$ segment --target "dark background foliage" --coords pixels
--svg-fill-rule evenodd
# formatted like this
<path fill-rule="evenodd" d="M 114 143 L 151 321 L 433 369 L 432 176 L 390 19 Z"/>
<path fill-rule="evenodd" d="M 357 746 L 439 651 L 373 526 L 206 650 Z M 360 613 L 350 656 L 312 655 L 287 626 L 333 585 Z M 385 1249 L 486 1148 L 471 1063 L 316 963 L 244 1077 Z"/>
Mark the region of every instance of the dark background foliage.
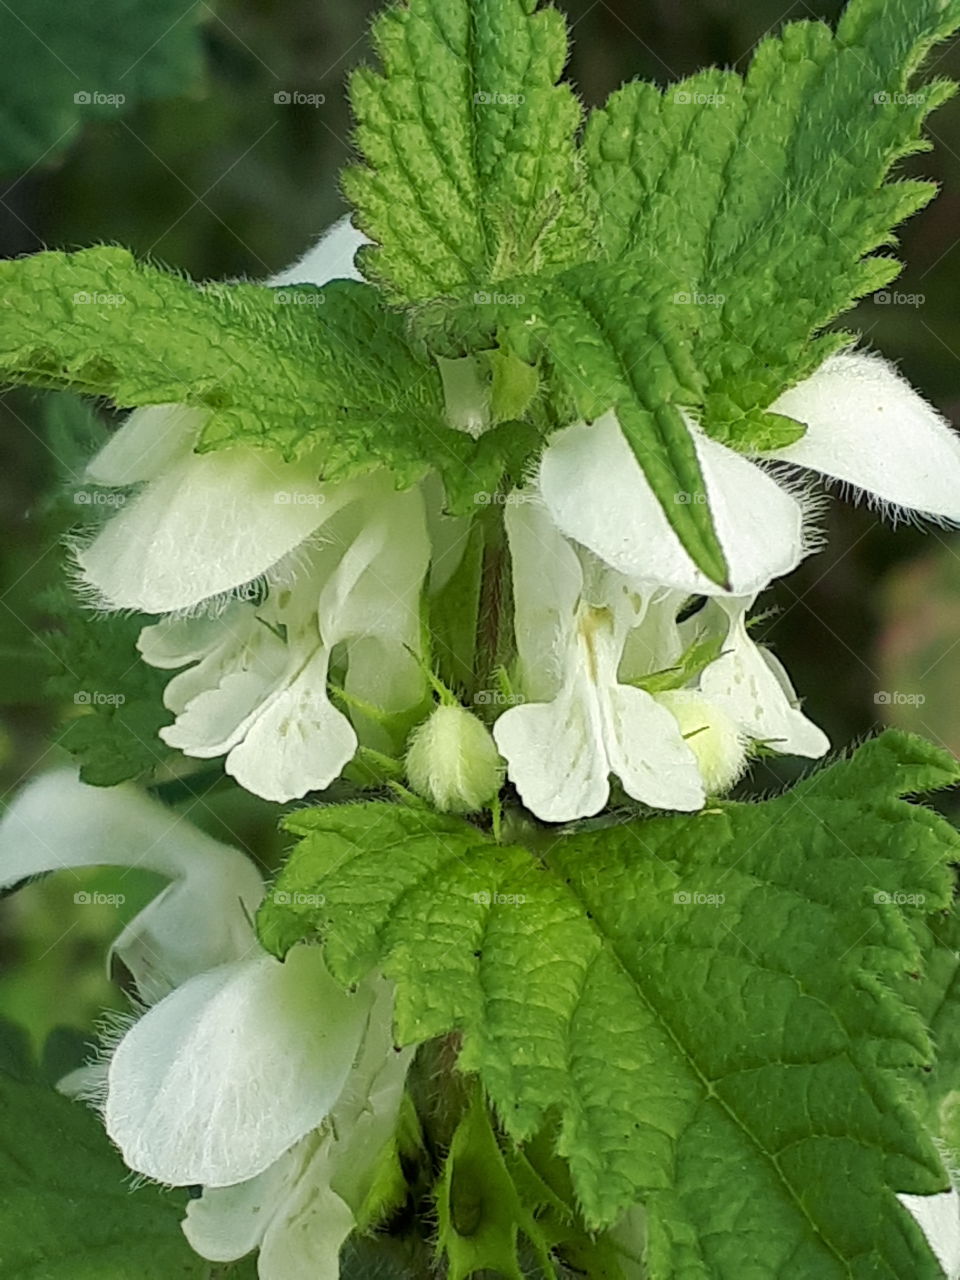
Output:
<path fill-rule="evenodd" d="M 0 256 L 114 241 L 199 278 L 267 276 L 300 254 L 343 208 L 336 175 L 351 153 L 345 79 L 351 68 L 370 55 L 366 36 L 375 0 L 106 0 L 94 7 L 84 0 L 9 0 L 0 12 Z M 764 635 L 776 645 L 811 713 L 839 747 L 888 718 L 960 750 L 960 544 L 951 533 L 907 527 L 894 534 L 876 512 L 832 502 L 825 512 L 828 547 L 772 593 Z M 60 444 L 49 406 L 22 392 L 0 397 L 0 694 L 6 706 L 0 726 L 0 779 L 5 793 L 56 749 L 56 713 L 40 697 L 47 646 L 43 600 L 54 575 L 69 514 L 51 515 L 51 496 L 83 463 Z M 623 80 L 638 76 L 664 83 L 711 63 L 743 68 L 756 41 L 788 19 L 836 19 L 840 0 L 566 0 L 575 45 L 569 72 L 588 106 L 598 104 Z M 960 103 L 954 101 L 931 121 L 934 152 L 911 159 L 907 169 L 936 178 L 944 188 L 939 200 L 904 229 L 901 252 L 908 268 L 894 289 L 912 303 L 863 302 L 851 322 L 956 421 L 960 414 Z M 18 977 L 0 977 L 0 1002 L 40 1035 L 57 1019 L 84 1025 L 108 992 L 97 972 L 103 939 L 117 931 L 112 907 L 77 924 L 70 910 L 75 881 L 64 891 L 38 885 L 0 915 L 0 960 L 19 960 Z M 213 797 L 192 816 L 249 844 L 264 817 L 258 810 L 222 812 Z M 75 90 L 121 91 L 131 89 L 125 108 L 69 108 Z M 115 84 L 94 78 L 118 47 L 130 51 L 129 65 Z M 278 104 L 275 94 L 294 90 L 324 97 L 323 106 Z M 936 74 L 960 74 L 960 53 L 941 49 L 934 58 Z M 789 774 L 760 769 L 752 784 L 763 789 Z M 129 895 L 128 915 L 147 885 Z"/>

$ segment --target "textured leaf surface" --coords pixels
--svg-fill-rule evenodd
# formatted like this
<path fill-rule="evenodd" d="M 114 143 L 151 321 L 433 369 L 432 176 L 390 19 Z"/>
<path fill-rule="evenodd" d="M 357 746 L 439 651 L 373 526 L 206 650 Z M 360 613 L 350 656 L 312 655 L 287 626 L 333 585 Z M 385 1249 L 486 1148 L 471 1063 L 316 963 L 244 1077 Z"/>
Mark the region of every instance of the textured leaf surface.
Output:
<path fill-rule="evenodd" d="M 261 936 L 279 953 L 304 936 L 322 935 L 333 971 L 346 983 L 379 965 L 398 983 L 397 1032 L 405 1043 L 461 1030 L 461 1068 L 478 1072 L 509 1133 L 525 1139 L 552 1114 L 587 1220 L 608 1224 L 638 1196 L 647 1203 L 650 1271 L 654 1277 L 937 1277 L 938 1270 L 917 1228 L 898 1208 L 892 1190 L 933 1193 L 948 1185 L 931 1140 L 904 1102 L 899 1075 L 929 1061 L 931 1047 L 920 1018 L 895 994 L 890 980 L 922 963 L 903 910 L 876 895 L 922 895 L 928 912 L 950 905 L 951 877 L 945 863 L 960 853 L 960 839 L 940 817 L 896 798 L 956 780 L 956 762 L 916 739 L 890 733 L 778 798 L 758 805 L 728 805 L 691 817 L 636 821 L 566 836 L 540 832 L 537 857 L 524 847 L 492 845 L 477 829 L 418 810 L 379 805 L 304 811 L 286 821 L 303 839 L 279 879 L 288 894 L 324 894 L 322 907 L 267 905 L 260 914 Z"/>
<path fill-rule="evenodd" d="M 105 396 L 124 407 L 173 402 L 195 405 L 211 412 L 199 448 L 210 449 L 240 442 L 269 446 L 291 456 L 322 447 L 327 479 L 339 478 L 383 463 L 408 482 L 424 472 L 429 459 L 443 465 L 465 453 L 464 436 L 444 426 L 439 374 L 434 366 L 417 361 L 404 341 L 401 318 L 383 310 L 373 288 L 342 280 L 323 288 L 272 289 L 254 285 L 197 284 L 136 261 L 126 251 L 105 247 L 70 254 L 48 253 L 0 264 L 0 379 Z"/>
<path fill-rule="evenodd" d="M 210 13 L 201 5 L 187 6 L 180 0 L 101 0 L 97 5 L 72 5 L 67 12 L 60 0 L 6 0 L 0 7 L 0 45 L 8 68 L 17 69 L 0 80 L 0 171 L 10 172 L 52 159 L 79 135 L 79 126 L 88 120 L 109 118 L 139 101 L 182 93 L 200 78 L 201 64 L 200 21 Z"/>
<path fill-rule="evenodd" d="M 351 96 L 358 123 L 356 138 L 367 164 L 345 173 L 345 189 L 358 210 L 358 223 L 378 245 L 361 255 L 365 269 L 401 301 L 431 298 L 469 284 L 481 290 L 507 276 L 549 268 L 581 257 L 590 225 L 585 212 L 573 139 L 582 118 L 580 106 L 568 84 L 557 85 L 568 52 L 564 18 L 552 7 L 536 12 L 536 0 L 414 0 L 390 7 L 378 18 L 372 34 L 385 74 L 361 70 L 352 79 Z"/>
<path fill-rule="evenodd" d="M 39 648 L 48 665 L 47 693 L 65 709 L 66 722 L 57 740 L 79 760 L 81 780 L 92 785 L 111 786 L 127 780 L 149 776 L 177 755 L 159 739 L 159 730 L 173 719 L 162 703 L 166 673 L 152 668 L 141 661 L 135 645 L 141 628 L 150 620 L 142 616 L 92 616 L 64 589 L 56 593 L 51 605 L 57 627 L 39 637 Z"/>
<path fill-rule="evenodd" d="M 908 975 L 902 980 L 901 989 L 908 1002 L 915 1006 L 929 1029 L 936 1051 L 936 1059 L 922 1080 L 922 1095 L 926 1104 L 929 1128 L 945 1143 L 952 1169 L 960 1166 L 960 917 L 955 909 L 947 915 L 939 914 L 925 918 L 919 913 L 914 926 L 923 956 L 922 970 Z"/>
<path fill-rule="evenodd" d="M 630 259 L 651 274 L 679 274 L 681 295 L 697 318 L 696 363 L 706 376 L 705 425 L 714 435 L 742 446 L 762 447 L 778 440 L 776 427 L 759 412 L 816 366 L 839 341 L 835 335 L 810 344 L 810 337 L 860 297 L 886 284 L 900 269 L 890 256 L 864 256 L 893 241 L 892 229 L 934 195 L 931 183 L 885 181 L 894 162 L 920 147 L 921 122 L 952 90 L 942 81 L 911 90 L 912 75 L 931 46 L 960 26 L 960 5 L 954 0 L 852 0 L 835 35 L 823 23 L 796 22 L 759 46 L 747 77 L 711 70 L 661 91 L 653 84 L 631 82 L 590 118 L 585 139 L 585 157 L 598 200 L 604 254 L 612 260 Z"/>

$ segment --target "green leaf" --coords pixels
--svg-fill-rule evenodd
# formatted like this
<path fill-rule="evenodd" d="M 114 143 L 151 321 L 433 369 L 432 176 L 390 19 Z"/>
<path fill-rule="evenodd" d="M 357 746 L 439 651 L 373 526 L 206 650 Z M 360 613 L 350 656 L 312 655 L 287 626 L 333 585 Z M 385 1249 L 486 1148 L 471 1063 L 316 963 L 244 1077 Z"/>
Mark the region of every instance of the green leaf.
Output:
<path fill-rule="evenodd" d="M 565 21 L 555 8 L 536 9 L 536 0 L 412 0 L 388 7 L 372 28 L 384 75 L 361 68 L 351 80 L 351 99 L 357 119 L 356 140 L 367 164 L 346 170 L 343 187 L 357 208 L 357 223 L 377 245 L 361 252 L 362 268 L 398 301 L 426 300 L 470 284 L 479 290 L 508 276 L 542 271 L 580 259 L 591 228 L 584 202 L 574 141 L 582 110 L 569 85 L 557 83 L 567 56 Z"/>
<path fill-rule="evenodd" d="M 905 976 L 899 986 L 905 999 L 917 1009 L 929 1031 L 936 1049 L 936 1058 L 921 1082 L 922 1097 L 926 1104 L 929 1127 L 945 1145 L 953 1168 L 960 1166 L 960 918 L 955 907 L 951 912 L 925 917 L 917 911 L 914 928 L 924 961 L 922 970 Z"/>
<path fill-rule="evenodd" d="M 63 587 L 52 594 L 49 605 L 55 628 L 40 635 L 38 643 L 47 665 L 46 694 L 60 705 L 65 722 L 57 740 L 79 760 L 81 780 L 91 785 L 111 786 L 127 780 L 148 777 L 177 757 L 177 753 L 162 742 L 158 731 L 173 720 L 163 704 L 163 692 L 168 673 L 151 668 L 141 660 L 136 648 L 137 636 L 150 619 L 140 615 L 91 616 Z"/>
<path fill-rule="evenodd" d="M 933 197 L 933 184 L 911 181 L 885 182 L 894 163 L 923 146 L 919 136 L 925 116 L 948 97 L 953 87 L 940 80 L 911 95 L 912 77 L 929 48 L 960 26 L 958 0 L 852 0 L 835 35 L 823 23 L 796 22 L 759 46 L 746 77 L 713 69 L 664 90 L 639 81 L 623 87 L 588 122 L 584 147 L 591 183 L 598 197 L 603 254 L 612 261 L 628 260 L 655 279 L 665 271 L 681 278 L 680 293 L 695 318 L 695 361 L 706 377 L 704 425 L 716 437 L 741 448 L 769 448 L 769 431 L 755 415 L 849 338 L 811 338 L 860 297 L 889 283 L 900 267 L 890 256 L 865 256 L 893 241 L 892 229 Z"/>
<path fill-rule="evenodd" d="M 186 1196 L 146 1186 L 132 1189 L 128 1172 L 93 1113 L 40 1084 L 0 1072 L 0 1274 L 22 1280 L 127 1280 L 134 1275 L 147 1280 L 209 1280 L 225 1273 L 192 1253 L 179 1227 Z"/>
<path fill-rule="evenodd" d="M 383 463 L 394 468 L 399 482 L 412 483 L 431 465 L 450 466 L 465 450 L 463 434 L 446 427 L 437 368 L 414 357 L 404 337 L 402 318 L 382 309 L 375 289 L 349 281 L 337 281 L 321 290 L 307 285 L 278 290 L 256 285 L 196 284 L 136 260 L 124 250 L 102 247 L 72 254 L 46 253 L 0 264 L 0 379 L 103 396 L 124 407 L 177 402 L 210 412 L 198 447 L 203 451 L 241 442 L 275 448 L 289 458 L 322 448 L 325 479 L 341 479 Z"/>
<path fill-rule="evenodd" d="M 939 1271 L 918 1227 L 899 1209 L 893 1190 L 931 1195 L 949 1185 L 930 1137 L 906 1103 L 901 1077 L 930 1062 L 931 1046 L 921 1019 L 895 992 L 893 982 L 922 963 L 902 909 L 877 895 L 922 895 L 927 913 L 948 907 L 953 890 L 948 861 L 960 857 L 960 839 L 943 819 L 897 797 L 958 780 L 954 759 L 910 736 L 890 733 L 763 804 L 729 804 L 692 816 L 630 821 L 574 834 L 529 830 L 530 848 L 496 845 L 474 827 L 422 811 L 379 805 L 312 810 L 291 815 L 286 825 L 303 838 L 280 877 L 280 890 L 325 895 L 322 907 L 281 907 L 272 897 L 258 917 L 262 939 L 278 954 L 303 937 L 322 936 L 331 970 L 347 984 L 378 968 L 397 982 L 397 1035 L 404 1044 L 458 1031 L 462 1037 L 460 1068 L 478 1073 L 508 1133 L 523 1141 L 555 1115 L 558 1151 L 568 1161 L 588 1224 L 610 1224 L 638 1198 L 646 1204 L 651 1277 L 742 1275 L 747 1258 L 756 1277 L 938 1277 Z"/>
<path fill-rule="evenodd" d="M 202 66 L 199 24 L 210 13 L 200 5 L 187 8 L 178 0 L 102 0 L 94 6 L 73 5 L 67 14 L 60 0 L 6 0 L 0 7 L 0 45 L 8 67 L 17 69 L 0 81 L 0 171 L 11 172 L 52 160 L 79 136 L 80 126 L 88 120 L 107 120 L 140 101 L 181 94 L 200 80 Z"/>

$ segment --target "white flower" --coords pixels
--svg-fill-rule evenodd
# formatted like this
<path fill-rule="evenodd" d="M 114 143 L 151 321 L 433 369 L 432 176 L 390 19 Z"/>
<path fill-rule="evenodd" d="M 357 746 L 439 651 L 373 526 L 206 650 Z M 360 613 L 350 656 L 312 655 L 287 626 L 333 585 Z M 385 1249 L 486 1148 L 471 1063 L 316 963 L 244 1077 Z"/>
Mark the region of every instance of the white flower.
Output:
<path fill-rule="evenodd" d="M 533 493 L 507 508 L 506 520 L 513 565 L 515 626 L 520 687 L 526 702 L 503 713 L 494 725 L 494 737 L 526 806 L 545 821 L 566 821 L 595 814 L 608 802 L 610 773 L 617 775 L 628 795 L 652 807 L 689 811 L 702 807 L 707 795 L 727 791 L 743 772 L 750 744 L 761 744 L 781 753 L 818 757 L 829 748 L 825 735 L 802 714 L 787 676 L 775 658 L 750 640 L 745 619 L 753 598 L 710 599 L 701 611 L 683 624 L 676 619 L 687 597 L 681 592 L 651 592 L 648 584 L 632 582 L 565 540 Z M 651 676 L 679 671 L 685 650 L 719 641 L 721 654 L 667 692 L 647 692 Z"/>
<path fill-rule="evenodd" d="M 65 1091 L 100 1095 L 106 1128 L 132 1170 L 171 1185 L 202 1185 L 204 1194 L 189 1206 L 184 1228 L 195 1250 L 214 1261 L 238 1258 L 259 1246 L 258 1273 L 262 1280 L 337 1280 L 339 1247 L 356 1225 L 383 1160 L 390 1158 L 411 1050 L 396 1051 L 391 1041 L 393 988 L 380 978 L 369 978 L 350 994 L 330 977 L 320 949 L 299 945 L 281 962 L 261 950 L 250 921 L 263 895 L 262 878 L 245 855 L 211 839 L 131 787 L 87 788 L 68 771 L 58 771 L 34 781 L 16 798 L 0 824 L 0 888 L 37 874 L 79 865 L 141 865 L 170 876 L 173 883 L 128 925 L 113 947 L 133 974 L 146 1011 L 119 1040 L 107 1061 L 81 1069 L 61 1084 Z"/>
<path fill-rule="evenodd" d="M 141 634 L 140 649 L 146 661 L 161 668 L 191 667 L 169 683 L 165 700 L 178 719 L 161 734 L 167 743 L 198 759 L 226 755 L 226 769 L 244 788 L 280 803 L 329 786 L 355 754 L 359 742 L 354 724 L 327 696 L 331 662 L 338 660 L 346 694 L 388 715 L 413 707 L 424 695 L 424 683 L 416 655 L 420 646 L 420 594 L 431 556 L 423 490 L 397 492 L 385 470 L 334 486 L 318 480 L 324 459 L 317 454 L 292 463 L 270 451 L 242 445 L 201 455 L 193 451 L 206 416 L 202 410 L 168 405 L 136 410 L 93 461 L 87 472 L 98 484 L 143 486 L 88 544 L 75 549 L 82 585 L 99 605 L 167 615 Z M 342 222 L 284 280 L 326 280 L 364 239 Z"/>
<path fill-rule="evenodd" d="M 243 787 L 267 799 L 282 802 L 328 786 L 355 754 L 359 738 L 347 715 L 333 706 L 327 690 L 331 659 L 338 646 L 344 647 L 346 694 L 390 714 L 415 705 L 423 695 L 424 680 L 416 655 L 420 641 L 420 593 L 430 554 L 422 497 L 418 489 L 398 493 L 383 472 L 340 488 L 330 505 L 325 540 L 300 552 L 279 568 L 262 604 L 237 599 L 216 616 L 169 617 L 142 632 L 138 645 L 146 662 L 169 669 L 194 664 L 166 686 L 165 703 L 178 719 L 160 734 L 167 743 L 199 759 L 226 755 L 226 769 Z"/>
<path fill-rule="evenodd" d="M 634 580 L 665 585 L 696 595 L 752 595 L 797 566 L 805 551 L 802 507 L 774 477 L 743 456 L 709 438 L 688 421 L 700 461 L 710 508 L 729 569 L 729 588 L 719 587 L 699 571 L 683 548 L 621 430 L 612 411 L 591 424 L 578 423 L 553 435 L 540 462 L 539 483 L 546 505 L 561 531 Z M 810 378 L 781 396 L 769 410 L 805 424 L 807 433 L 794 444 L 759 457 L 806 468 L 868 494 L 879 503 L 918 512 L 942 522 L 960 522 L 960 438 L 887 362 L 875 355 L 846 352 L 831 357 Z"/>
<path fill-rule="evenodd" d="M 672 714 L 647 692 L 621 682 L 619 672 L 629 631 L 642 621 L 645 605 L 624 579 L 576 550 L 560 536 L 542 505 L 533 500 L 507 506 L 506 520 L 513 565 L 515 627 L 522 692 L 530 701 L 503 712 L 494 726 L 494 738 L 525 804 L 542 820 L 560 822 L 598 813 L 609 799 L 609 774 L 617 775 L 630 796 L 651 806 L 690 811 L 703 806 L 705 796 L 697 761 Z"/>
<path fill-rule="evenodd" d="M 394 1051 L 390 1034 L 392 997 L 388 985 L 381 984 L 371 1011 L 361 1054 L 324 1126 L 301 1140 L 263 1173 L 236 1186 L 209 1188 L 189 1204 L 183 1229 L 196 1252 L 213 1261 L 232 1261 L 259 1246 L 258 1270 L 262 1280 L 324 1280 L 339 1276 L 339 1250 L 350 1232 L 363 1223 L 361 1215 L 379 1169 L 394 1156 L 393 1141 L 412 1050 Z"/>

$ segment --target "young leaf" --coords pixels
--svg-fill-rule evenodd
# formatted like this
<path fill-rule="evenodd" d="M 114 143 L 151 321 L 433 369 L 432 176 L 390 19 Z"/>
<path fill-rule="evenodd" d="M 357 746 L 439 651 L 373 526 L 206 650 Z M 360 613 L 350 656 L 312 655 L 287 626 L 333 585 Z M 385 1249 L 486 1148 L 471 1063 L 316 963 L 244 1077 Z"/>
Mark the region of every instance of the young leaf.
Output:
<path fill-rule="evenodd" d="M 762 414 L 780 392 L 803 378 L 846 338 L 836 335 L 810 340 L 858 298 L 887 284 L 900 268 L 890 256 L 866 256 L 893 241 L 892 229 L 932 198 L 933 184 L 911 181 L 885 182 L 891 168 L 902 156 L 924 147 L 919 135 L 925 116 L 949 96 L 953 86 L 940 80 L 911 93 L 911 78 L 931 46 L 960 26 L 958 0 L 851 0 L 835 35 L 822 23 L 796 22 L 759 46 L 746 79 L 731 72 L 708 71 L 662 91 L 637 81 L 618 91 L 589 121 L 584 146 L 591 183 L 598 197 L 603 254 L 612 261 L 628 260 L 655 278 L 666 271 L 683 279 L 680 296 L 696 316 L 695 361 L 705 375 L 704 427 L 712 434 L 744 449 L 786 443 Z"/>
<path fill-rule="evenodd" d="M 302 937 L 322 936 L 331 970 L 346 983 L 377 967 L 397 982 L 397 1035 L 407 1043 L 459 1030 L 462 1070 L 478 1072 L 508 1132 L 522 1141 L 556 1114 L 558 1143 L 589 1224 L 610 1224 L 638 1198 L 647 1205 L 648 1261 L 653 1279 L 742 1273 L 745 1257 L 759 1276 L 936 1276 L 940 1273 L 919 1229 L 899 1206 L 893 1192 L 937 1193 L 949 1185 L 932 1140 L 904 1100 L 899 1075 L 928 1062 L 932 1050 L 920 1018 L 894 992 L 889 982 L 922 962 L 895 895 L 922 895 L 928 912 L 949 906 L 952 886 L 946 862 L 959 856 L 960 838 L 941 818 L 896 797 L 958 779 L 957 762 L 918 740 L 892 732 L 771 802 L 727 805 L 693 816 L 634 821 L 574 835 L 540 831 L 531 850 L 494 844 L 473 827 L 421 811 L 376 804 L 293 814 L 287 826 L 302 837 L 277 886 L 296 904 L 299 894 L 324 894 L 323 906 L 281 906 L 275 894 L 260 913 L 261 937 L 278 954 Z"/>
<path fill-rule="evenodd" d="M 367 164 L 346 170 L 343 187 L 357 208 L 357 223 L 377 244 L 360 254 L 364 269 L 398 301 L 428 299 L 470 285 L 481 290 L 507 276 L 537 272 L 580 259 L 591 228 L 584 202 L 574 139 L 582 114 L 569 84 L 557 84 L 568 53 L 564 17 L 553 7 L 537 11 L 537 0 L 412 0 L 406 5 L 391 5 L 376 21 L 372 36 L 383 65 L 383 75 L 362 68 L 352 79 L 351 97 L 357 120 L 356 138 Z"/>

